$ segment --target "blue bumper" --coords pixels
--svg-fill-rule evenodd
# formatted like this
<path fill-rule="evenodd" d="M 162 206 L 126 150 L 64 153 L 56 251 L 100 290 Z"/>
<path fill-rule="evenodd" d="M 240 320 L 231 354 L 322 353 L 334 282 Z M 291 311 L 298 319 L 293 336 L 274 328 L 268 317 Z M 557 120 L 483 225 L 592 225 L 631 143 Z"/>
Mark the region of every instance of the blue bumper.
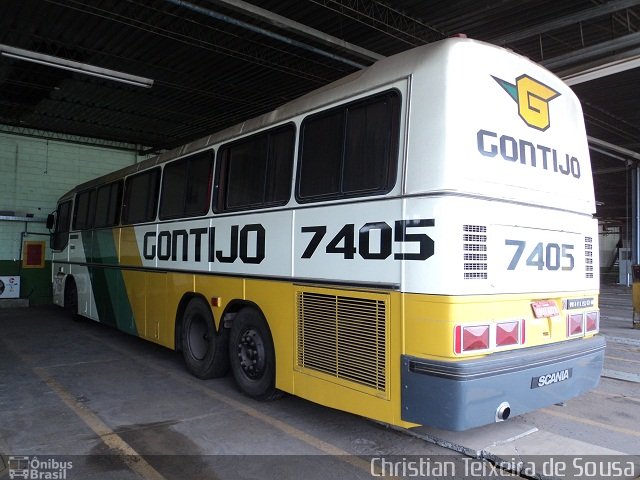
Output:
<path fill-rule="evenodd" d="M 492 354 L 480 359 L 444 362 L 402 355 L 402 420 L 448 430 L 460 431 L 500 421 L 495 414 L 501 405 L 508 405 L 511 417 L 573 398 L 593 388 L 598 384 L 603 365 L 605 344 L 604 336 L 596 336 L 590 339 L 570 340 L 562 343 Z"/>

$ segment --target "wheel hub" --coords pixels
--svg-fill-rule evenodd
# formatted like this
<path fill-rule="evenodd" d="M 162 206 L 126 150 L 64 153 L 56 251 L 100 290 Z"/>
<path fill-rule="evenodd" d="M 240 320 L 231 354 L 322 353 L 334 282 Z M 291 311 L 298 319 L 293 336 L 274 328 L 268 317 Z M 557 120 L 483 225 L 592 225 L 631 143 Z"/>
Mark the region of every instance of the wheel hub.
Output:
<path fill-rule="evenodd" d="M 241 367 L 246 376 L 252 379 L 260 378 L 264 372 L 266 359 L 265 354 L 264 344 L 260 336 L 257 331 L 253 329 L 248 329 L 240 337 L 238 345 L 237 352 Z"/>

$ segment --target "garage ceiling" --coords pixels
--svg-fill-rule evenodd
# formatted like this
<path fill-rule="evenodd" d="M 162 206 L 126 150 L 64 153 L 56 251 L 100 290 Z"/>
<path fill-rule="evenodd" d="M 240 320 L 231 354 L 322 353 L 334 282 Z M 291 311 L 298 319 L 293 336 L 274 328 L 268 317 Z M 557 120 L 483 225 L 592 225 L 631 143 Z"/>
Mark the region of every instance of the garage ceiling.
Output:
<path fill-rule="evenodd" d="M 254 0 L 247 3 L 235 0 L 1 0 L 0 5 L 0 44 L 152 79 L 152 89 L 135 86 L 0 55 L 0 130 L 31 134 L 39 130 L 129 144 L 148 151 L 171 148 L 272 109 L 285 102 L 372 63 L 377 56 L 386 56 L 459 33 L 510 48 L 544 65 L 561 76 L 615 60 L 628 63 L 640 55 L 640 1 L 560 0 L 484 0 L 401 0 L 385 2 L 373 0 Z M 628 171 L 633 155 L 608 144 L 640 152 L 640 69 L 634 68 L 572 86 L 583 103 L 589 136 L 601 141 L 592 153 L 599 216 L 615 222 L 627 222 Z M 302 27 L 316 29 L 311 35 Z M 335 44 L 329 36 L 343 40 Z"/>

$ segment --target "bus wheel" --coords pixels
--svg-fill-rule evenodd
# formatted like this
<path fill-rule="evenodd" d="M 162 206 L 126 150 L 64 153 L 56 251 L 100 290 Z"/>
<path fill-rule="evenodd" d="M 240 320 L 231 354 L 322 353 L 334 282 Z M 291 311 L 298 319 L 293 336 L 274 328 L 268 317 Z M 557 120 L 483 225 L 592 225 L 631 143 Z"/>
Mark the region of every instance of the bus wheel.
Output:
<path fill-rule="evenodd" d="M 70 315 L 72 320 L 77 321 L 80 319 L 78 312 L 78 301 L 77 288 L 74 281 L 70 278 L 66 283 L 65 287 L 64 296 L 64 307 Z"/>
<path fill-rule="evenodd" d="M 251 308 L 244 308 L 234 317 L 231 329 L 229 347 L 231 369 L 237 384 L 242 392 L 251 397 L 260 400 L 269 400 L 277 398 L 280 394 L 275 387 L 275 353 L 272 338 L 266 320 L 259 312 Z"/>
<path fill-rule="evenodd" d="M 195 376 L 202 379 L 209 379 L 224 376 L 228 370 L 227 341 L 216 332 L 213 316 L 209 307 L 202 299 L 194 298 L 188 304 L 184 313 L 182 327 L 182 351 L 184 360 L 188 370 Z"/>

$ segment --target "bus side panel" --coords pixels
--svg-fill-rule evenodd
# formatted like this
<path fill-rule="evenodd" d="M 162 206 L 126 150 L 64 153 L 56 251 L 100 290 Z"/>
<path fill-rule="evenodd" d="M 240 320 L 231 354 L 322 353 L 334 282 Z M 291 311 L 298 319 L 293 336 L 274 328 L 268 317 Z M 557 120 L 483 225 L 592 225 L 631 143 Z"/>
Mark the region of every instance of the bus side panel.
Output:
<path fill-rule="evenodd" d="M 401 370 L 402 324 L 399 320 L 402 313 L 403 295 L 397 292 L 376 292 L 318 287 L 300 285 L 295 288 L 297 294 L 309 295 L 310 303 L 301 305 L 298 300 L 296 307 L 293 364 L 294 394 L 322 405 L 396 425 L 406 427 L 415 426 L 401 419 L 401 380 L 398 374 Z M 373 318 L 365 313 L 367 304 L 372 302 L 383 302 L 387 310 L 383 333 L 380 322 L 372 329 Z M 333 296 L 339 305 L 334 319 L 329 303 Z M 322 328 L 322 324 L 335 322 L 334 329 Z M 337 344 L 332 344 L 333 332 L 337 332 Z M 377 349 L 372 336 L 381 336 L 374 341 L 379 343 Z"/>
<path fill-rule="evenodd" d="M 62 251 L 52 251 L 52 284 L 53 304 L 63 307 L 64 305 L 64 296 L 65 280 L 70 270 L 68 265 L 69 255 L 69 244 L 67 243 Z"/>
<path fill-rule="evenodd" d="M 94 320 L 101 320 L 96 309 L 91 283 L 91 277 L 89 269 L 86 265 L 87 258 L 85 250 L 88 247 L 90 255 L 91 239 L 92 232 L 77 232 L 70 232 L 69 243 L 69 272 L 73 277 L 76 286 L 78 299 L 78 314 L 88 317 Z"/>
<path fill-rule="evenodd" d="M 402 261 L 400 257 L 406 248 L 416 247 L 399 240 L 404 227 L 402 222 L 413 220 L 402 218 L 402 200 L 377 199 L 373 202 L 322 205 L 312 208 L 299 209 L 295 214 L 293 251 L 294 255 L 294 278 L 322 281 L 332 284 L 364 285 L 400 288 L 402 271 Z"/>
<path fill-rule="evenodd" d="M 92 239 L 91 257 L 88 258 L 89 263 L 93 263 L 95 266 L 90 267 L 93 293 L 98 314 L 101 321 L 116 327 L 121 331 L 138 336 L 138 332 L 122 272 L 118 265 L 119 228 L 94 230 Z"/>
<path fill-rule="evenodd" d="M 147 276 L 153 274 L 144 272 L 136 269 L 141 269 L 143 264 L 141 255 L 136 238 L 137 232 L 140 228 L 131 226 L 118 229 L 119 235 L 115 240 L 116 245 L 118 245 L 118 261 L 120 266 L 125 267 L 121 271 L 127 298 L 131 309 L 137 333 L 141 336 L 151 340 L 147 327 L 147 304 L 149 300 L 147 297 Z M 142 227 L 155 234 L 157 228 L 156 225 L 152 225 Z"/>

